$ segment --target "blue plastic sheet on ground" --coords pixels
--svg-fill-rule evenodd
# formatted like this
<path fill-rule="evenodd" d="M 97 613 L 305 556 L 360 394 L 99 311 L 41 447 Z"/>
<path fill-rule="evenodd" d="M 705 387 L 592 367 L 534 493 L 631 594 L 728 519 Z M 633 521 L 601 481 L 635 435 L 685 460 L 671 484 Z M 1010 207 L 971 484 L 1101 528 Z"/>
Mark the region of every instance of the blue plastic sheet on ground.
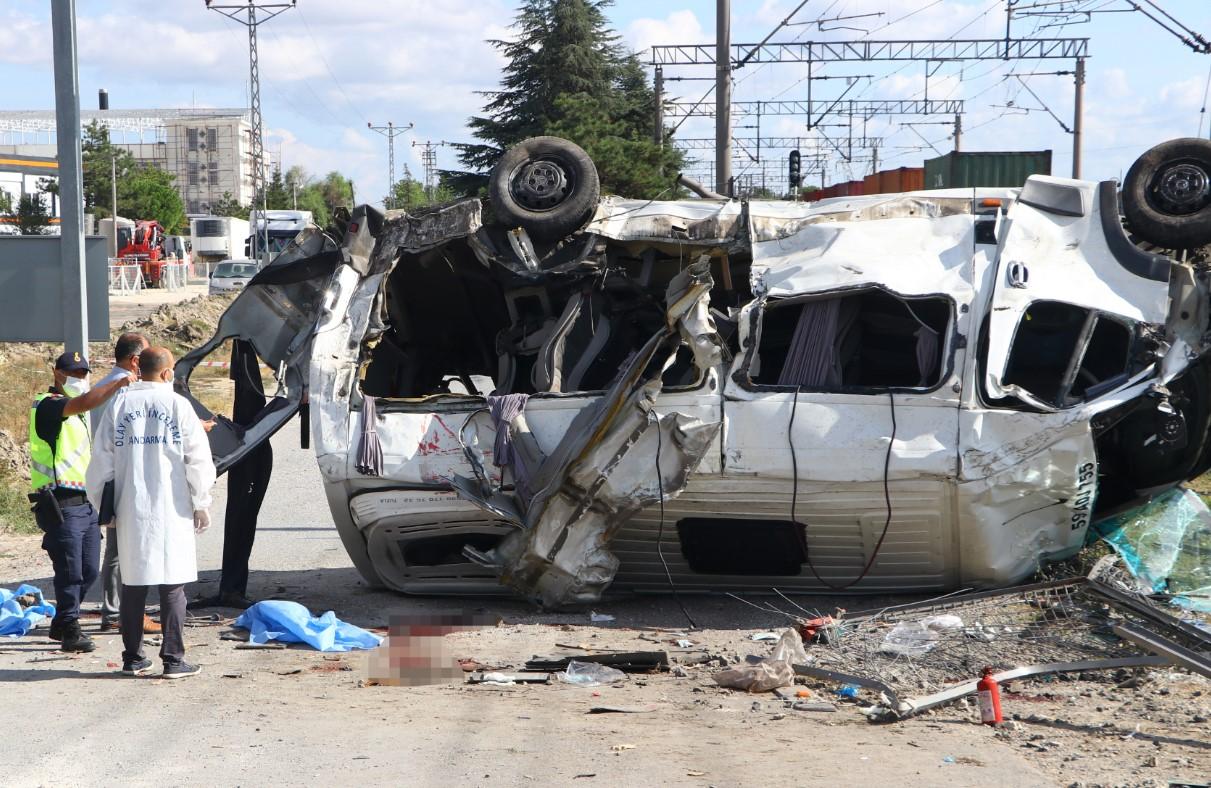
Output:
<path fill-rule="evenodd" d="M 1158 496 L 1141 507 L 1094 524 L 1093 530 L 1119 554 L 1133 575 L 1153 592 L 1173 595 L 1172 604 L 1183 608 L 1211 613 L 1211 511 L 1200 495 L 1190 490 L 1178 488 Z"/>
<path fill-rule="evenodd" d="M 46 602 L 39 588 L 23 583 L 14 593 L 0 587 L 0 635 L 19 637 L 25 635 L 45 618 L 53 618 L 56 612 L 55 606 Z M 32 593 L 36 600 L 35 604 L 24 609 L 16 598 Z"/>
<path fill-rule="evenodd" d="M 320 651 L 327 652 L 344 652 L 357 649 L 374 649 L 382 643 L 381 638 L 363 629 L 339 620 L 331 610 L 316 618 L 304 605 L 289 601 L 271 600 L 259 602 L 248 608 L 233 625 L 250 630 L 249 643 L 261 644 L 274 641 L 288 643 L 305 643 Z"/>

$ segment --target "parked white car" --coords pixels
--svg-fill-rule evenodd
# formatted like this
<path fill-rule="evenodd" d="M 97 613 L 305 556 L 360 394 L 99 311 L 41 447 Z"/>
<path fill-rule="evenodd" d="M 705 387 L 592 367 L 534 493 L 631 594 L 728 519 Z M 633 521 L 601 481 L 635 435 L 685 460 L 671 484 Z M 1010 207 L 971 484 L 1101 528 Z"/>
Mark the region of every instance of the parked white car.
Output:
<path fill-rule="evenodd" d="M 209 295 L 228 292 L 244 288 L 260 269 L 255 260 L 241 259 L 235 260 L 226 260 L 219 263 L 212 269 L 209 281 Z"/>
<path fill-rule="evenodd" d="M 479 593 L 508 588 L 548 606 L 593 602 L 610 586 L 623 589 L 929 591 L 1011 584 L 1081 548 L 1092 520 L 1129 507 L 1202 472 L 1210 465 L 1211 369 L 1208 365 L 1209 290 L 1202 246 L 1211 242 L 1211 142 L 1183 139 L 1152 150 L 1133 167 L 1120 193 L 1118 184 L 1032 176 L 1023 188 L 931 191 L 796 203 L 700 199 L 656 202 L 598 197 L 593 163 L 568 142 L 538 137 L 505 154 L 489 191 L 501 224 L 483 225 L 477 199 L 415 215 L 358 208 L 341 243 L 308 229 L 233 302 L 212 341 L 181 359 L 176 380 L 186 396 L 190 369 L 229 338 L 243 338 L 281 378 L 267 410 L 246 430 L 222 423 L 209 434 L 221 469 L 281 427 L 303 403 L 337 530 L 358 569 L 369 583 L 412 593 Z"/>

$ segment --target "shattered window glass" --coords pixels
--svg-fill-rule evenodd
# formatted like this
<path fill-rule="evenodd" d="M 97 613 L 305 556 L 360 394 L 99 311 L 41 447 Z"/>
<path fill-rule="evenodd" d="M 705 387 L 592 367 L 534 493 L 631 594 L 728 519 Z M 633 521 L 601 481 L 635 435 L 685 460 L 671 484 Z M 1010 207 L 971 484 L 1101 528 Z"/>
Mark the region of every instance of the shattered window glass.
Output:
<path fill-rule="evenodd" d="M 1016 331 L 1004 378 L 1005 386 L 1018 386 L 1040 400 L 1057 407 L 1067 407 L 1111 391 L 1126 382 L 1130 374 L 1132 331 L 1125 323 L 1082 307 L 1058 302 L 1043 301 L 1031 304 L 1023 315 Z"/>
<path fill-rule="evenodd" d="M 901 298 L 880 290 L 872 289 L 784 304 L 772 302 L 761 316 L 759 346 L 748 371 L 753 384 L 821 391 L 876 390 L 891 388 L 932 388 L 940 384 L 948 366 L 944 358 L 945 340 L 951 317 L 951 304 L 944 298 Z"/>

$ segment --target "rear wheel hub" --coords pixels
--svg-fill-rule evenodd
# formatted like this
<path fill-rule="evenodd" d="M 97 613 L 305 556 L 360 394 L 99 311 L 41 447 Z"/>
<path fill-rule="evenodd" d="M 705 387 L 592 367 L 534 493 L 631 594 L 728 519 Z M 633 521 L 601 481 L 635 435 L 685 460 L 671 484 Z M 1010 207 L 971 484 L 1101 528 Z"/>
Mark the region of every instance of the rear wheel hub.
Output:
<path fill-rule="evenodd" d="M 1186 215 L 1198 212 L 1211 203 L 1211 175 L 1200 165 L 1186 162 L 1174 164 L 1159 170 L 1152 180 L 1149 191 L 1158 208 L 1172 215 Z"/>
<path fill-rule="evenodd" d="M 570 180 L 566 171 L 557 161 L 542 160 L 528 163 L 519 170 L 512 183 L 513 194 L 518 203 L 530 210 L 537 211 L 549 210 L 562 202 L 570 192 Z"/>

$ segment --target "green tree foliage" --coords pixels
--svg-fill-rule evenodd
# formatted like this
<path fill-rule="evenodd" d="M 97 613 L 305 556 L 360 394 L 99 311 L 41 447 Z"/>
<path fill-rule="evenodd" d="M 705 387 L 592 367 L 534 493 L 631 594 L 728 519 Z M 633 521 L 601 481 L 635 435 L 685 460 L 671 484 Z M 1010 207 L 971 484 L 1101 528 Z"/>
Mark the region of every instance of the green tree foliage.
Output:
<path fill-rule="evenodd" d="M 654 95 L 638 59 L 622 51 L 604 13 L 613 0 L 525 0 L 514 22 L 515 40 L 490 42 L 507 60 L 499 90 L 489 93 L 484 115 L 468 121 L 480 144 L 465 146 L 459 158 L 469 172 L 445 173 L 444 181 L 461 194 L 478 194 L 486 183 L 486 174 L 507 148 L 528 137 L 549 134 L 564 136 L 582 146 L 594 158 L 606 190 L 632 197 L 654 197 L 665 191 L 671 174 L 680 168 L 681 156 L 668 145 L 662 150 L 654 141 Z"/>
<path fill-rule="evenodd" d="M 319 227 L 329 229 L 334 212 L 339 207 L 352 208 L 354 196 L 353 181 L 336 171 L 329 172 L 322 180 L 316 180 L 303 167 L 295 165 L 284 174 L 277 168 L 266 187 L 267 206 L 269 210 L 296 210 L 311 211 L 314 221 Z"/>
<path fill-rule="evenodd" d="M 318 185 L 324 201 L 330 212 L 339 207 L 353 208 L 355 204 L 355 193 L 353 181 L 336 171 L 330 171 Z"/>
<path fill-rule="evenodd" d="M 183 203 L 173 184 L 174 176 L 154 166 L 136 167 L 118 180 L 118 203 L 120 213 L 139 219 L 153 219 L 159 222 L 168 234 L 179 234 L 188 226 Z"/>
<path fill-rule="evenodd" d="M 401 209 L 411 212 L 427 207 L 450 202 L 456 198 L 456 193 L 447 184 L 442 183 L 435 187 L 432 194 L 427 193 L 423 184 L 412 176 L 409 170 L 405 168 L 404 176 L 396 182 L 394 192 L 384 199 L 384 205 L 390 209 Z"/>
<path fill-rule="evenodd" d="M 247 220 L 250 214 L 250 207 L 242 204 L 237 201 L 230 192 L 224 192 L 223 197 L 219 200 L 211 204 L 210 213 L 215 216 L 223 216 L 239 218 Z"/>
<path fill-rule="evenodd" d="M 107 129 L 95 121 L 83 130 L 82 147 L 84 209 L 100 218 L 109 217 L 112 212 L 112 194 L 113 174 L 116 169 L 119 213 L 135 220 L 157 220 L 169 234 L 181 232 L 186 226 L 184 206 L 173 184 L 173 176 L 159 168 L 139 164 L 129 151 L 112 144 Z"/>
<path fill-rule="evenodd" d="M 12 215 L 13 209 L 13 204 L 12 195 L 7 191 L 1 188 L 0 189 L 0 215 L 8 216 Z"/>
<path fill-rule="evenodd" d="M 269 181 L 263 185 L 264 191 L 265 205 L 268 210 L 284 210 L 292 207 L 290 190 L 282 173 L 280 167 L 275 167 Z M 259 208 L 258 204 L 254 204 L 254 208 Z"/>
<path fill-rule="evenodd" d="M 112 216 L 112 171 L 116 169 L 119 185 L 137 166 L 132 154 L 123 148 L 112 145 L 107 128 L 94 121 L 83 129 L 82 142 L 83 192 L 86 212 L 91 212 L 99 218 Z M 129 211 L 119 202 L 119 213 L 129 215 Z M 155 217 L 130 216 L 139 219 Z"/>
<path fill-rule="evenodd" d="M 671 144 L 660 148 L 648 138 L 636 135 L 625 119 L 625 103 L 621 95 L 606 101 L 584 94 L 561 96 L 559 106 L 565 111 L 563 119 L 552 126 L 549 133 L 575 141 L 582 146 L 594 161 L 601 179 L 603 192 L 630 197 L 644 198 L 669 197 L 675 192 L 672 177 L 681 168 L 681 154 Z"/>
<path fill-rule="evenodd" d="M 50 223 L 50 214 L 40 195 L 32 193 L 20 197 L 12 213 L 21 235 L 43 235 Z"/>

